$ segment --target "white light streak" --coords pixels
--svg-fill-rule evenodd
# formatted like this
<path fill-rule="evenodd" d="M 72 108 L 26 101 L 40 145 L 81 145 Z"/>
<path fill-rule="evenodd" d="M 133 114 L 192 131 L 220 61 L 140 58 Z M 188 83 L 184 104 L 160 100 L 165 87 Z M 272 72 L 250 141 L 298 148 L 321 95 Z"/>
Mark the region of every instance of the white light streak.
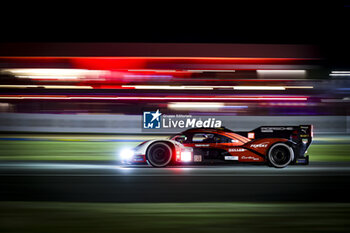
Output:
<path fill-rule="evenodd" d="M 96 70 L 76 69 L 55 69 L 47 68 L 49 69 L 43 68 L 38 68 L 34 69 L 5 69 L 2 71 L 9 72 L 16 74 L 36 75 L 64 75 L 62 76 L 69 75 L 78 75 L 95 73 L 99 73 L 102 71 Z"/>
<path fill-rule="evenodd" d="M 350 71 L 331 71 L 331 73 L 340 74 L 347 73 L 345 74 L 350 74 Z"/>
<path fill-rule="evenodd" d="M 0 88 L 37 88 L 40 86 L 36 85 L 0 85 Z"/>
<path fill-rule="evenodd" d="M 266 74 L 303 74 L 307 71 L 305 70 L 257 70 L 257 73 Z"/>
<path fill-rule="evenodd" d="M 343 77 L 347 76 L 350 76 L 350 73 L 331 73 L 330 76 L 345 76 Z"/>
<path fill-rule="evenodd" d="M 279 86 L 234 86 L 233 89 L 236 90 L 285 90 L 286 88 L 287 87 Z"/>
<path fill-rule="evenodd" d="M 350 75 L 350 71 L 331 71 L 331 75 L 330 73 L 329 76 L 336 77 L 349 77 Z"/>
<path fill-rule="evenodd" d="M 62 69 L 40 68 L 36 68 L 34 69 L 4 69 L 0 71 L 4 72 L 8 72 L 12 74 L 18 78 L 39 79 L 77 79 L 81 77 L 90 76 L 102 75 L 103 74 L 109 73 L 109 71 L 96 70 L 78 69 Z"/>
<path fill-rule="evenodd" d="M 259 78 L 276 78 L 280 79 L 287 78 L 291 79 L 295 78 L 300 79 L 304 78 L 306 75 L 306 70 L 258 70 L 256 71 Z"/>
<path fill-rule="evenodd" d="M 285 86 L 286 89 L 311 89 L 315 87 L 312 86 Z"/>
<path fill-rule="evenodd" d="M 37 76 L 33 75 L 18 75 L 20 76 L 15 76 L 19 78 L 34 79 L 56 79 L 60 80 L 64 79 L 65 80 L 69 79 L 73 79 L 75 80 L 79 78 L 76 76 L 52 76 L 44 75 L 46 76 L 40 75 Z"/>

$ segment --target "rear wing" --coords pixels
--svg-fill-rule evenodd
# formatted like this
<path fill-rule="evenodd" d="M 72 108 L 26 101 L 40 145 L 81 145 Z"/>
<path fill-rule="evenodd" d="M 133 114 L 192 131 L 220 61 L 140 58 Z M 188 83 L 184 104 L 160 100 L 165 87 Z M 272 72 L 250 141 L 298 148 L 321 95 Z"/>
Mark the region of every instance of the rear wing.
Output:
<path fill-rule="evenodd" d="M 313 136 L 313 125 L 300 125 L 298 126 L 262 126 L 255 129 L 251 131 L 245 132 L 234 132 L 236 133 L 253 140 L 253 139 L 266 138 L 284 138 L 295 142 L 298 143 L 303 141 L 304 143 L 311 144 L 311 143 Z"/>

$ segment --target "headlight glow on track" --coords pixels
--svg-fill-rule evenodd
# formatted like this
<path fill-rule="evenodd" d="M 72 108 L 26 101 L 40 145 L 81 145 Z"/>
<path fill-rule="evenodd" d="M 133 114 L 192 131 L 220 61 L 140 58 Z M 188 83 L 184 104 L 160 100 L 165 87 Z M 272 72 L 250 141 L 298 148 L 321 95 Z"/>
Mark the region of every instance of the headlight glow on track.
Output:
<path fill-rule="evenodd" d="M 121 159 L 124 160 L 129 160 L 133 157 L 134 153 L 134 151 L 130 149 L 123 149 L 120 154 Z"/>

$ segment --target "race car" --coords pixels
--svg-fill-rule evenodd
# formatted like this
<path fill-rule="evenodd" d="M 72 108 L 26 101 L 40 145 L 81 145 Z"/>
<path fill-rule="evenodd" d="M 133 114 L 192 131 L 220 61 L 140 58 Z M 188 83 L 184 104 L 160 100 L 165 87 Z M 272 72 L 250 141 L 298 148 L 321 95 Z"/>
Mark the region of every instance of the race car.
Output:
<path fill-rule="evenodd" d="M 309 156 L 305 155 L 312 141 L 313 135 L 313 125 L 300 125 L 298 126 L 263 126 L 248 132 L 235 132 L 224 127 L 220 128 L 197 128 L 189 129 L 173 136 L 168 139 L 158 140 L 149 140 L 140 144 L 132 150 L 126 150 L 121 153 L 122 164 L 149 164 L 155 167 L 165 167 L 169 165 L 188 164 L 215 164 L 224 163 L 233 164 L 239 162 L 264 164 L 278 168 L 283 168 L 291 164 L 309 164 Z"/>

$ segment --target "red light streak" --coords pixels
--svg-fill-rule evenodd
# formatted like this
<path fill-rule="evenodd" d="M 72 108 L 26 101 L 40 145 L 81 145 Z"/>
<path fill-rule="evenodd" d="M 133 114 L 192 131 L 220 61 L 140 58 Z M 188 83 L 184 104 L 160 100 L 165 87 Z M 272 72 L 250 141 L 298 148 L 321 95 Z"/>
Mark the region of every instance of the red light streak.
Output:
<path fill-rule="evenodd" d="M 205 65 L 210 64 L 279 64 L 290 64 L 299 63 L 302 61 L 315 60 L 317 59 L 283 58 L 266 58 L 228 57 L 0 57 L 0 62 L 18 63 L 31 63 L 35 66 L 35 62 L 45 64 L 54 67 L 58 65 L 66 64 L 69 68 L 69 65 L 77 68 L 106 70 L 129 69 L 149 69 L 153 70 L 157 69 L 162 70 L 156 67 L 166 64 L 201 64 Z M 167 70 L 169 68 L 161 68 Z"/>

